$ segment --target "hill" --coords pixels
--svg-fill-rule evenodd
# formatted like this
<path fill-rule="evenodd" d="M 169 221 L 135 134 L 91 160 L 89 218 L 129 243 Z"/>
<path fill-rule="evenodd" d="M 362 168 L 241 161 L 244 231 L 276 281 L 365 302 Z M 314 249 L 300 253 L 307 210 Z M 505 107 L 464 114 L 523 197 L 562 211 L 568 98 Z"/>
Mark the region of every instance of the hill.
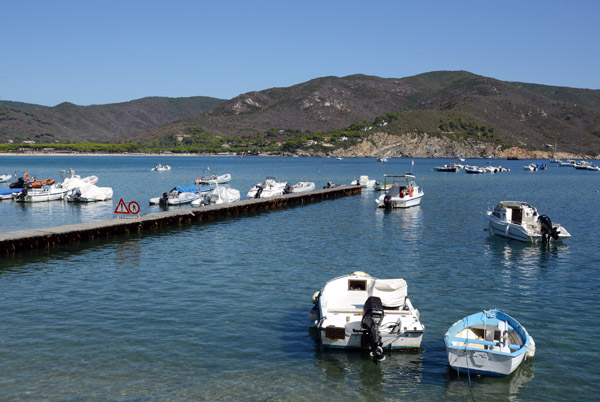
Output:
<path fill-rule="evenodd" d="M 175 135 L 189 133 L 193 136 L 188 145 L 210 144 L 225 147 L 236 142 L 249 143 L 248 138 L 260 138 L 256 141 L 266 144 L 312 138 L 351 136 L 351 140 L 343 146 L 357 145 L 376 133 L 386 136 L 417 136 L 440 139 L 444 143 L 481 143 L 504 149 L 518 147 L 527 150 L 548 150 L 548 144 L 556 144 L 559 151 L 600 155 L 600 91 L 503 81 L 462 71 L 437 71 L 404 78 L 385 78 L 363 75 L 318 78 L 293 86 L 246 93 L 226 101 L 212 98 L 146 98 L 130 102 L 109 105 L 81 106 L 62 104 L 52 108 L 40 108 L 0 102 L 0 140 L 20 136 L 28 136 L 37 141 L 50 140 L 128 142 L 133 141 L 165 146 L 173 145 Z M 338 143 L 333 146 L 338 149 L 342 146 Z M 241 139 L 233 142 L 232 137 Z"/>
<path fill-rule="evenodd" d="M 183 118 L 202 113 L 223 102 L 223 100 L 209 97 L 171 98 L 161 97 L 149 97 L 128 102 L 102 105 L 80 106 L 69 103 L 62 103 L 54 107 L 49 107 L 13 102 L 0 101 L 0 141 L 5 142 L 10 139 L 17 141 L 28 139 L 38 142 L 116 142 L 122 137 L 161 126 Z"/>
<path fill-rule="evenodd" d="M 400 79 L 356 75 L 341 77 L 323 77 L 286 88 L 275 88 L 243 94 L 220 104 L 204 114 L 172 123 L 133 137 L 138 140 L 157 138 L 182 131 L 190 127 L 201 127 L 212 135 L 246 136 L 263 134 L 273 129 L 286 133 L 331 132 L 344 129 L 357 122 L 372 122 L 388 113 L 397 113 L 398 119 L 376 131 L 394 135 L 427 133 L 431 136 L 443 136 L 454 140 L 469 139 L 495 143 L 506 148 L 514 146 L 530 150 L 548 149 L 547 144 L 557 144 L 558 150 L 576 153 L 586 152 L 594 155 L 600 153 L 600 91 L 502 81 L 462 71 L 438 71 Z M 283 133 L 279 139 L 290 138 Z"/>

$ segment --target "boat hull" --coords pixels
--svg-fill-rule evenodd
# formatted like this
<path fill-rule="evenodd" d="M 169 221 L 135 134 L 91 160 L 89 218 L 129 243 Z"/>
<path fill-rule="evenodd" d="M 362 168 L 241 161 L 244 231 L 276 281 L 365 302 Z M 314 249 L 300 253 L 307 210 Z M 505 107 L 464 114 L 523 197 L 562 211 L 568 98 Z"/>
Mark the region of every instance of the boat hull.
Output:
<path fill-rule="evenodd" d="M 502 377 L 510 374 L 516 370 L 526 357 L 526 352 L 516 356 L 512 356 L 509 354 L 501 354 L 479 350 L 475 350 L 455 348 L 447 348 L 448 363 L 453 369 L 462 374 L 478 375 L 496 377 Z"/>
<path fill-rule="evenodd" d="M 408 196 L 403 198 L 396 197 L 392 197 L 391 200 L 392 204 L 392 208 L 407 208 L 419 205 L 424 194 L 422 193 L 412 197 Z M 385 204 L 383 200 L 384 200 L 385 195 L 375 200 L 379 208 L 385 208 Z"/>

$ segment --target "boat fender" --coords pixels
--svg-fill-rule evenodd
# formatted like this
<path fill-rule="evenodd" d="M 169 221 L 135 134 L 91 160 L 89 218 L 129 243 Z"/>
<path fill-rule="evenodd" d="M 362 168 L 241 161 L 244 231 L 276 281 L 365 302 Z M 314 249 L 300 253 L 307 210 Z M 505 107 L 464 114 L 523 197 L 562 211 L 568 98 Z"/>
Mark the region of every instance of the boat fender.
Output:
<path fill-rule="evenodd" d="M 409 187 L 409 194 L 411 198 L 413 195 L 413 187 Z"/>
<path fill-rule="evenodd" d="M 29 180 L 30 176 L 29 173 L 25 173 L 23 177 L 25 180 Z"/>
<path fill-rule="evenodd" d="M 527 351 L 527 357 L 531 358 L 534 357 L 535 353 L 535 343 L 533 339 L 534 338 L 530 336 L 532 335 L 529 335 L 530 345 Z"/>
<path fill-rule="evenodd" d="M 313 304 L 317 304 L 320 294 L 320 291 L 317 291 L 313 294 L 312 299 Z"/>
<path fill-rule="evenodd" d="M 404 198 L 405 196 L 404 192 L 400 192 L 399 196 L 401 197 L 399 198 Z"/>

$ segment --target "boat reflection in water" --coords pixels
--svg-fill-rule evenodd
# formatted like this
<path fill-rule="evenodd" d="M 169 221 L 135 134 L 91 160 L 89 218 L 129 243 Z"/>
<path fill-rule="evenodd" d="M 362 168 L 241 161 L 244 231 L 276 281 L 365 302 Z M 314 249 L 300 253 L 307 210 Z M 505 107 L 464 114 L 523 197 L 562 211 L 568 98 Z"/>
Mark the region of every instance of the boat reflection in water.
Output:
<path fill-rule="evenodd" d="M 473 398 L 476 400 L 512 400 L 516 398 L 519 400 L 529 400 L 521 395 L 524 385 L 533 379 L 534 373 L 532 366 L 532 360 L 528 359 L 519 366 L 515 372 L 508 376 L 499 378 L 495 377 L 485 377 L 469 376 L 462 374 L 460 375 L 454 370 L 450 366 L 444 376 L 446 380 L 444 392 L 444 400 L 465 400 Z"/>
<path fill-rule="evenodd" d="M 547 268 L 552 260 L 569 258 L 569 245 L 561 242 L 546 244 L 537 244 L 517 242 L 497 236 L 490 236 L 484 244 L 485 253 L 490 255 L 492 259 L 508 269 L 518 269 L 522 271 L 536 272 L 541 269 Z"/>
<path fill-rule="evenodd" d="M 389 233 L 395 237 L 402 236 L 402 241 L 412 241 L 417 242 L 421 240 L 423 232 L 423 212 L 421 206 L 416 206 L 411 208 L 387 210 L 382 208 L 377 208 L 374 212 L 376 216 L 375 222 L 376 226 L 376 230 L 385 232 L 386 228 L 393 229 L 393 234 Z"/>
<path fill-rule="evenodd" d="M 393 394 L 399 399 L 403 399 L 402 395 L 407 396 L 414 395 L 423 380 L 423 356 L 421 351 L 395 351 L 387 354 L 385 361 L 375 365 L 367 353 L 359 350 L 342 350 L 321 348 L 318 341 L 318 334 L 313 326 L 309 331 L 315 342 L 315 366 L 324 373 L 328 383 L 337 383 L 341 380 L 345 383 L 353 383 L 358 379 L 361 385 L 360 389 L 356 390 L 357 396 L 364 400 L 380 400 L 382 394 Z"/>

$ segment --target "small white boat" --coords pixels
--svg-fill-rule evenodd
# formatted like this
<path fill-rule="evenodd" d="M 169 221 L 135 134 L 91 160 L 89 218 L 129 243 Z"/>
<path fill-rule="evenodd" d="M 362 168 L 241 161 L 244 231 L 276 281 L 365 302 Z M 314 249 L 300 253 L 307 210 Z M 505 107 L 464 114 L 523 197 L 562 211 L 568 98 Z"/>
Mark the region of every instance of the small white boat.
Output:
<path fill-rule="evenodd" d="M 569 159 L 567 160 L 559 163 L 560 168 L 561 167 L 575 167 L 577 163 L 575 160 Z"/>
<path fill-rule="evenodd" d="M 364 188 L 374 188 L 377 183 L 378 182 L 374 179 L 369 179 L 367 175 L 361 175 L 359 179 L 356 179 L 351 182 L 351 185 L 359 185 Z"/>
<path fill-rule="evenodd" d="M 68 202 L 90 202 L 103 201 L 107 200 L 112 199 L 113 193 L 113 189 L 110 187 L 99 187 L 92 184 L 88 184 L 83 186 L 77 187 L 73 189 L 67 194 L 66 198 Z"/>
<path fill-rule="evenodd" d="M 3 200 L 10 200 L 13 198 L 13 194 L 18 193 L 25 189 L 21 188 L 12 188 L 10 189 L 4 189 L 0 190 L 0 201 Z"/>
<path fill-rule="evenodd" d="M 227 203 L 236 202 L 241 199 L 241 195 L 239 190 L 234 189 L 227 187 L 219 186 L 211 191 L 203 193 L 201 197 L 193 201 L 192 202 L 192 206 L 196 206 Z"/>
<path fill-rule="evenodd" d="M 527 358 L 533 357 L 535 353 L 535 343 L 524 327 L 516 320 L 507 314 L 497 310 L 492 310 L 470 315 L 454 323 L 445 334 L 444 338 L 449 365 L 461 374 L 501 377 L 511 374 Z"/>
<path fill-rule="evenodd" d="M 198 177 L 196 181 L 196 184 L 210 184 L 212 185 L 228 183 L 231 179 L 232 178 L 231 174 L 227 173 L 228 174 L 221 175 L 213 174 L 203 175 L 202 177 Z"/>
<path fill-rule="evenodd" d="M 163 165 L 159 163 L 160 164 L 156 164 L 154 168 L 150 169 L 153 171 L 168 171 L 172 168 L 168 165 Z"/>
<path fill-rule="evenodd" d="M 0 175 L 0 183 L 2 183 L 10 181 L 12 179 L 12 175 L 10 174 L 2 174 L 4 175 Z"/>
<path fill-rule="evenodd" d="M 408 174 L 403 175 L 384 175 L 384 186 L 387 186 L 390 181 L 392 182 L 392 186 L 386 193 L 379 196 L 375 201 L 378 207 L 387 209 L 396 208 L 406 208 L 419 205 L 424 194 L 424 191 L 416 184 L 414 175 Z"/>
<path fill-rule="evenodd" d="M 311 191 L 315 190 L 316 186 L 314 182 L 299 182 L 296 184 L 291 186 L 291 193 L 297 193 Z"/>
<path fill-rule="evenodd" d="M 460 169 L 455 165 L 457 164 L 453 164 L 452 166 L 445 164 L 447 165 L 436 167 L 434 169 L 439 172 L 456 172 Z"/>
<path fill-rule="evenodd" d="M 81 180 L 81 182 L 89 184 L 96 184 L 98 181 L 98 177 L 94 175 L 88 176 L 83 178 L 82 179 L 80 175 L 75 175 L 75 171 L 72 169 L 68 169 L 66 170 L 62 170 L 60 171 L 61 175 L 62 178 L 64 174 L 70 174 L 70 176 L 63 180 L 63 186 L 69 183 L 70 179 L 76 179 Z"/>
<path fill-rule="evenodd" d="M 465 166 L 464 171 L 465 169 L 465 173 L 470 174 L 484 174 L 485 172 L 486 171 L 482 168 L 475 166 Z"/>
<path fill-rule="evenodd" d="M 540 240 L 547 243 L 550 239 L 559 240 L 570 237 L 569 232 L 559 224 L 553 223 L 547 215 L 539 215 L 537 209 L 525 202 L 519 201 L 501 201 L 496 206 L 493 211 L 487 211 L 486 216 L 490 233 L 501 236 L 525 242 L 536 242 Z"/>
<path fill-rule="evenodd" d="M 378 160 L 380 162 L 388 162 L 388 161 L 387 157 L 383 156 L 384 157 L 379 157 Z"/>
<path fill-rule="evenodd" d="M 195 200 L 201 197 L 199 189 L 195 185 L 191 184 L 186 186 L 177 186 L 168 192 L 166 192 L 160 197 L 151 198 L 149 201 L 149 205 L 161 205 L 165 206 L 170 205 L 181 205 L 190 203 Z M 212 191 L 214 187 L 206 188 L 205 187 L 205 191 Z"/>
<path fill-rule="evenodd" d="M 19 202 L 27 203 L 42 202 L 61 200 L 67 195 L 68 189 L 61 186 L 61 184 L 55 184 L 49 187 L 45 187 L 38 189 L 24 189 L 18 193 L 13 193 L 12 198 L 13 196 L 14 201 Z"/>
<path fill-rule="evenodd" d="M 384 360 L 384 349 L 398 349 L 419 348 L 423 337 L 424 327 L 419 318 L 419 312 L 413 306 L 407 294 L 407 285 L 405 279 L 378 279 L 359 271 L 348 275 L 338 277 L 327 282 L 324 287 L 313 295 L 314 306 L 309 313 L 309 320 L 313 322 L 319 334 L 320 341 L 324 347 L 330 348 L 367 349 L 375 361 Z"/>
<path fill-rule="evenodd" d="M 247 194 L 247 198 L 264 198 L 274 196 L 278 196 L 286 194 L 290 192 L 291 188 L 287 182 L 277 182 L 275 177 L 271 176 L 267 176 L 264 182 L 259 183 L 249 190 Z"/>
<path fill-rule="evenodd" d="M 532 171 L 545 170 L 546 170 L 547 165 L 540 163 L 531 163 L 531 164 L 524 166 L 523 165 L 524 170 Z"/>

